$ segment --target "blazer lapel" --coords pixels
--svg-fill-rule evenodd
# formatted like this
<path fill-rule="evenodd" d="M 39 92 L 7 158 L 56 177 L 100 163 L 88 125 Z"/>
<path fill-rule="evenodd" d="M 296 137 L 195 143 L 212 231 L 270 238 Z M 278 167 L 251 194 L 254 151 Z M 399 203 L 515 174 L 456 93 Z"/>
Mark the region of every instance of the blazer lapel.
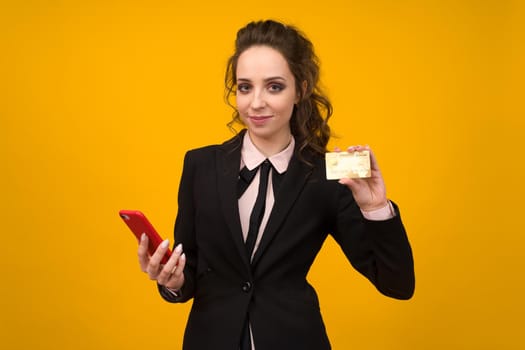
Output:
<path fill-rule="evenodd" d="M 274 205 L 259 245 L 252 260 L 252 267 L 256 264 L 273 239 L 282 223 L 286 218 L 293 204 L 301 192 L 307 180 L 312 172 L 313 168 L 302 162 L 294 155 L 290 162 L 289 167 L 282 180 L 279 191 L 276 196 Z"/>
<path fill-rule="evenodd" d="M 237 250 L 246 266 L 250 266 L 244 243 L 243 238 L 239 215 L 237 192 L 237 186 L 239 174 L 242 140 L 245 131 L 238 133 L 238 135 L 220 146 L 217 156 L 217 175 L 219 198 L 222 212 Z"/>

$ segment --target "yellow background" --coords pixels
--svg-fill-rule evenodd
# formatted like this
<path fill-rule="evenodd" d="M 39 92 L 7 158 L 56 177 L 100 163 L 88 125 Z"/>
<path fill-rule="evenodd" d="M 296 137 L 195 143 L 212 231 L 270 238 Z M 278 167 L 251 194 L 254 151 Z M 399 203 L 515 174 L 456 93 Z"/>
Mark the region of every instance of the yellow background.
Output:
<path fill-rule="evenodd" d="M 219 142 L 231 136 L 225 125 L 232 111 L 223 103 L 223 72 L 237 29 L 250 20 L 277 18 L 301 27 L 315 44 L 322 63 L 322 78 L 335 108 L 332 127 L 340 137 L 330 145 L 370 144 L 376 153 L 386 179 L 389 196 L 399 204 L 413 246 L 416 264 L 417 284 L 415 297 L 406 303 L 385 298 L 351 268 L 330 238 L 308 276 L 319 292 L 323 314 L 334 349 L 511 349 L 523 348 L 524 302 L 523 155 L 524 105 L 524 2 L 499 0 L 461 1 L 266 1 L 14 1 L 2 1 L 0 7 L 0 195 L 1 248 L 0 347 L 4 349 L 110 349 L 179 348 L 190 304 L 172 305 L 161 301 L 152 282 L 138 270 L 135 241 L 116 213 L 120 209 L 142 209 L 164 237 L 171 237 L 183 156 L 187 149 Z"/>

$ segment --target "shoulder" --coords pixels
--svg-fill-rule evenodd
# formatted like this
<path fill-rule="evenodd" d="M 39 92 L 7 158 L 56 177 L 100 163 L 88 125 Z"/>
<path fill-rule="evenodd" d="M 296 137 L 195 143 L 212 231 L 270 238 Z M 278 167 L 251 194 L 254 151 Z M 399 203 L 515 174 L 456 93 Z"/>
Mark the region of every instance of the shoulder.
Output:
<path fill-rule="evenodd" d="M 185 162 L 200 161 L 205 161 L 215 157 L 219 154 L 226 154 L 233 153 L 237 151 L 239 152 L 242 145 L 242 136 L 245 132 L 241 132 L 235 135 L 231 139 L 227 140 L 221 144 L 216 144 L 208 145 L 192 149 L 187 151 L 185 157 Z"/>
<path fill-rule="evenodd" d="M 188 150 L 186 153 L 186 158 L 196 158 L 205 157 L 208 155 L 213 154 L 216 152 L 220 145 L 206 145 L 208 146 L 204 146 Z"/>

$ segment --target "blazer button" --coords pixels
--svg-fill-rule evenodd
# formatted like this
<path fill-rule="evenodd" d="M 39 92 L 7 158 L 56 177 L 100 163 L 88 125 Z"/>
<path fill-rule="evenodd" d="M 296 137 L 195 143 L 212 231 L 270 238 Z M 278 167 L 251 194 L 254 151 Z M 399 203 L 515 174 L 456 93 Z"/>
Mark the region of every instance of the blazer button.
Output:
<path fill-rule="evenodd" d="M 242 286 L 242 290 L 247 293 L 251 290 L 252 286 L 250 282 L 244 282 Z"/>

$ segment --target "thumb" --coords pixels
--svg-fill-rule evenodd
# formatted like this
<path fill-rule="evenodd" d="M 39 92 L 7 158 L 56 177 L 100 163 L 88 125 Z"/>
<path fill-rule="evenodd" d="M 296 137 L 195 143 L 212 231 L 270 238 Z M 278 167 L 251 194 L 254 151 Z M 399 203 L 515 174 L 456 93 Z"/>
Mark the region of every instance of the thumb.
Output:
<path fill-rule="evenodd" d="M 341 184 L 346 186 L 352 190 L 353 190 L 356 188 L 357 184 L 355 180 L 354 179 L 346 178 L 342 178 L 337 181 Z"/>

